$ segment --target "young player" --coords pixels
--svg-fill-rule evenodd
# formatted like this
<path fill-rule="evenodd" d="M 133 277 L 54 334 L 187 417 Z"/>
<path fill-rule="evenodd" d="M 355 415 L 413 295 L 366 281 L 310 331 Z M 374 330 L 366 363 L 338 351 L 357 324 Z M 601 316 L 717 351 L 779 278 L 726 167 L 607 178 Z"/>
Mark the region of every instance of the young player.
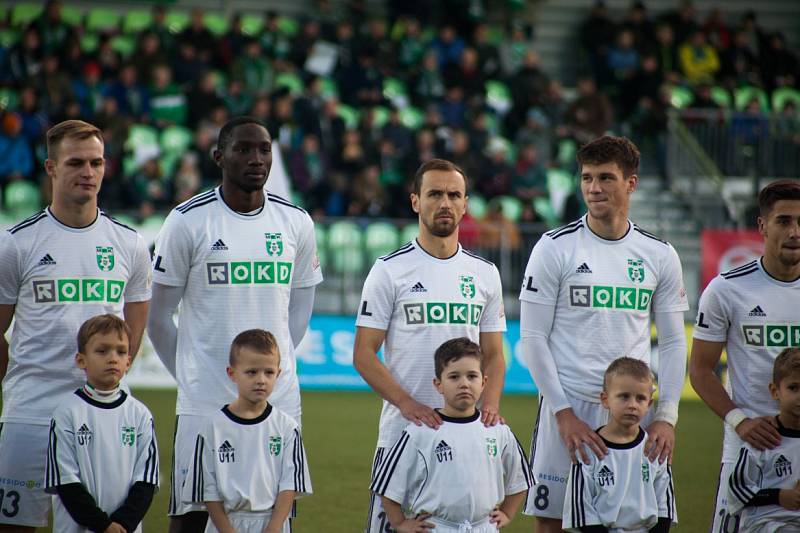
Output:
<path fill-rule="evenodd" d="M 568 531 L 588 533 L 621 532 L 659 533 L 668 531 L 672 523 L 677 523 L 676 509 L 670 464 L 648 458 L 645 449 L 646 432 L 640 425 L 652 404 L 653 382 L 651 371 L 645 362 L 624 356 L 611 363 L 604 375 L 603 390 L 600 395 L 601 404 L 608 413 L 608 422 L 597 431 L 609 452 L 600 460 L 591 454 L 589 464 L 579 462 L 572 465 L 567 485 L 568 500 L 563 510 L 563 528 Z"/>
<path fill-rule="evenodd" d="M 458 337 L 467 337 L 480 344 L 485 360 L 486 385 L 481 404 L 481 421 L 490 426 L 500 421 L 499 407 L 505 372 L 502 333 L 506 328 L 499 272 L 493 264 L 463 249 L 458 242 L 458 226 L 467 208 L 467 178 L 457 166 L 447 160 L 435 159 L 421 165 L 415 175 L 411 199 L 412 207 L 419 216 L 419 236 L 399 249 L 377 260 L 365 281 L 358 313 L 353 364 L 365 380 L 383 399 L 377 446 L 372 469 L 373 476 L 408 422 L 436 427 L 442 422 L 434 407 L 442 407 L 442 398 L 432 383 L 434 349 L 446 340 Z M 370 533 L 383 533 L 388 525 L 380 500 L 372 494 L 366 529 Z M 383 343 L 383 362 L 376 356 Z"/>
<path fill-rule="evenodd" d="M 420 531 L 434 528 L 437 533 L 470 531 L 474 533 L 490 532 L 506 526 L 516 514 L 533 480 L 525 454 L 509 427 L 503 424 L 486 427 L 480 420 L 480 411 L 475 407 L 488 381 L 482 370 L 483 358 L 479 345 L 464 337 L 446 341 L 434 353 L 435 376 L 433 384 L 444 399 L 444 406 L 436 411 L 443 422 L 438 429 L 410 424 L 405 429 L 374 477 L 370 489 L 381 497 L 391 528 L 399 533 Z"/>
<path fill-rule="evenodd" d="M 130 533 L 142 531 L 141 522 L 149 507 L 158 484 L 159 465 L 155 430 L 151 413 L 143 404 L 120 389 L 120 381 L 130 365 L 130 329 L 123 320 L 111 313 L 87 319 L 78 332 L 78 352 L 75 358 L 76 365 L 86 373 L 85 385 L 63 400 L 56 410 L 51 423 L 46 468 L 46 492 L 56 494 L 53 530 L 62 533 L 104 532 L 109 533 Z"/>
<path fill-rule="evenodd" d="M 322 281 L 316 250 L 313 221 L 305 211 L 281 198 L 263 191 L 271 166 L 271 138 L 264 125 L 252 117 L 238 117 L 231 120 L 221 129 L 214 157 L 222 172 L 222 186 L 184 202 L 171 212 L 158 238 L 153 266 L 154 296 L 148 331 L 157 353 L 176 377 L 178 385 L 177 412 L 170 510 L 172 532 L 194 533 L 203 529 L 207 516 L 201 507 L 181 503 L 180 490 L 189 468 L 196 435 L 201 429 L 204 415 L 236 398 L 236 387 L 225 376 L 225 356 L 235 335 L 244 329 L 259 328 L 274 332 L 280 349 L 282 374 L 270 401 L 300 424 L 301 408 L 294 350 L 306 331 L 313 307 L 314 287 Z M 182 301 L 177 329 L 172 315 Z"/>
<path fill-rule="evenodd" d="M 306 463 L 306 456 L 298 424 L 291 418 L 267 402 L 282 372 L 278 342 L 272 334 L 263 330 L 254 329 L 241 332 L 233 341 L 230 350 L 227 375 L 237 388 L 238 396 L 233 402 L 212 414 L 196 439 L 191 472 L 183 488 L 184 501 L 205 503 L 210 517 L 205 532 L 236 533 L 286 533 L 290 532 L 289 517 L 295 498 L 313 493 Z"/>
<path fill-rule="evenodd" d="M 688 308 L 679 258 L 672 246 L 638 227 L 628 219 L 630 197 L 636 187 L 639 150 L 625 137 L 604 136 L 583 146 L 576 155 L 581 167 L 581 191 L 589 212 L 579 220 L 545 234 L 532 250 L 520 295 L 521 340 L 523 356 L 540 391 L 539 415 L 533 432 L 531 462 L 537 485 L 529 494 L 524 513 L 535 515 L 537 533 L 553 533 L 561 530 L 567 480 L 572 462 L 588 461 L 590 452 L 600 458 L 608 451 L 601 437 L 593 430 L 605 422 L 607 415 L 599 402 L 605 369 L 621 352 L 650 363 L 651 310 L 657 327 L 660 354 L 658 370 L 659 400 L 652 422 L 645 421 L 648 441 L 645 445 L 650 459 L 669 460 L 673 451 L 680 395 L 685 375 L 686 347 L 683 314 Z"/>
<path fill-rule="evenodd" d="M 775 421 L 781 440 L 779 445 L 771 449 L 760 450 L 747 443 L 740 449 L 737 462 L 727 481 L 727 493 L 728 509 L 732 514 L 741 513 L 739 533 L 787 533 L 800 531 L 800 482 L 796 468 L 800 463 L 800 348 L 785 348 L 775 360 L 772 380 L 768 387 L 772 398 L 777 401 L 779 412 Z"/>
<path fill-rule="evenodd" d="M 761 258 L 719 275 L 710 282 L 700 298 L 689 367 L 691 383 L 702 399 L 726 423 L 712 533 L 736 532 L 739 517 L 728 509 L 726 484 L 736 463 L 740 448 L 746 443 L 758 450 L 772 449 L 783 440 L 775 425 L 775 404 L 764 385 L 769 382 L 775 358 L 783 348 L 800 345 L 800 339 L 794 334 L 800 325 L 800 228 L 800 183 L 789 180 L 781 180 L 768 184 L 759 194 L 759 230 L 764 238 L 764 254 Z M 715 371 L 724 348 L 727 354 L 728 382 L 724 387 Z"/>
<path fill-rule="evenodd" d="M 145 325 L 150 297 L 150 255 L 144 240 L 132 229 L 118 222 L 97 207 L 97 198 L 104 175 L 104 145 L 101 131 L 90 123 L 70 119 L 52 127 L 47 133 L 47 159 L 45 169 L 52 185 L 51 205 L 0 234 L 0 371 L 3 409 L 0 423 L 0 480 L 27 480 L 26 484 L 14 486 L 3 485 L 4 499 L 0 513 L 0 531 L 29 531 L 48 524 L 52 498 L 44 492 L 45 470 L 42 458 L 46 456 L 48 427 L 56 406 L 85 381 L 85 376 L 74 364 L 74 334 L 86 320 L 99 314 L 112 313 L 124 317 L 131 329 L 130 354 L 134 356 L 139 346 Z M 3 335 L 14 319 L 9 345 Z"/>

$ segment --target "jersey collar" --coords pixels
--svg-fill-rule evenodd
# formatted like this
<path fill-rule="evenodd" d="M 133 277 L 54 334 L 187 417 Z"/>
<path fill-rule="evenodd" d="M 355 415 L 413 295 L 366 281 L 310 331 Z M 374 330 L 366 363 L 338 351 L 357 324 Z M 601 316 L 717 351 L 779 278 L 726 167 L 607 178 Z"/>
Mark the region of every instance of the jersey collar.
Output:
<path fill-rule="evenodd" d="M 763 264 L 763 256 L 759 258 L 757 264 L 759 269 L 765 278 L 772 283 L 776 284 L 783 287 L 793 287 L 798 285 L 800 281 L 800 278 L 790 281 L 783 281 L 776 278 L 769 274 L 766 270 Z"/>
<path fill-rule="evenodd" d="M 221 410 L 225 416 L 235 423 L 243 425 L 253 425 L 261 423 L 268 418 L 272 411 L 272 405 L 268 403 L 266 408 L 262 414 L 255 418 L 249 419 L 242 418 L 236 415 L 229 410 L 228 405 L 225 405 Z"/>
<path fill-rule="evenodd" d="M 630 449 L 634 448 L 640 444 L 644 438 L 645 434 L 644 430 L 640 426 L 638 435 L 631 441 L 627 443 L 617 443 L 611 442 L 603 438 L 604 444 L 605 442 L 607 448 L 612 449 L 616 449 L 621 450 Z M 602 426 L 596 430 L 598 433 Z"/>
<path fill-rule="evenodd" d="M 45 211 L 54 224 L 60 228 L 72 232 L 81 233 L 90 231 L 96 227 L 100 222 L 101 217 L 100 214 L 100 210 L 98 207 L 94 220 L 89 225 L 81 227 L 73 227 L 65 224 L 58 219 L 52 212 L 49 205 Z"/>
<path fill-rule="evenodd" d="M 793 438 L 800 438 L 800 430 L 796 429 L 786 428 L 781 422 L 778 416 L 776 416 L 775 419 L 777 423 L 778 427 L 778 433 L 782 436 Z"/>
<path fill-rule="evenodd" d="M 103 409 L 113 409 L 123 404 L 127 397 L 125 390 L 120 390 L 118 398 L 112 402 L 101 402 L 87 395 L 83 388 L 75 390 L 75 394 L 89 404 L 95 407 Z"/>
<path fill-rule="evenodd" d="M 235 217 L 244 220 L 253 220 L 261 218 L 267 210 L 269 201 L 265 190 L 264 194 L 264 203 L 260 209 L 250 213 L 241 213 L 234 210 L 225 202 L 221 186 L 218 186 L 215 190 L 215 194 L 226 212 Z"/>
<path fill-rule="evenodd" d="M 457 244 L 457 248 L 454 254 L 446 258 L 439 258 L 434 256 L 425 250 L 420 244 L 416 237 L 412 242 L 415 248 L 424 256 L 430 260 L 434 261 L 438 263 L 448 263 L 453 261 L 459 254 L 462 250 L 462 247 L 460 243 Z"/>
<path fill-rule="evenodd" d="M 588 231 L 589 235 L 603 243 L 613 245 L 622 243 L 627 241 L 629 237 L 633 236 L 634 223 L 629 219 L 627 220 L 628 224 L 628 228 L 625 234 L 621 237 L 617 239 L 606 239 L 596 234 L 590 227 L 588 223 L 588 213 L 582 217 L 583 224 Z"/>
<path fill-rule="evenodd" d="M 436 411 L 444 422 L 447 422 L 461 424 L 465 424 L 473 422 L 477 420 L 480 415 L 480 411 L 476 409 L 474 414 L 470 416 L 466 417 L 451 417 L 444 414 L 437 408 Z"/>

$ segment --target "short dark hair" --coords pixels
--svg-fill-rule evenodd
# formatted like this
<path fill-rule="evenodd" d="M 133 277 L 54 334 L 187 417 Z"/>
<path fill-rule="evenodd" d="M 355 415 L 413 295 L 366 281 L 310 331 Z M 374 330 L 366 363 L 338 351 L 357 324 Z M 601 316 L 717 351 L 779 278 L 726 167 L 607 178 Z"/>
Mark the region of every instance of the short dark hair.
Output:
<path fill-rule="evenodd" d="M 607 391 L 610 382 L 612 378 L 620 376 L 629 376 L 641 381 L 650 381 L 652 384 L 653 378 L 652 373 L 648 365 L 643 361 L 629 357 L 620 357 L 612 362 L 604 373 L 603 390 Z"/>
<path fill-rule="evenodd" d="M 86 347 L 91 338 L 98 334 L 111 333 L 117 333 L 121 338 L 124 334 L 130 347 L 131 332 L 130 328 L 126 322 L 121 318 L 112 314 L 104 314 L 95 316 L 85 321 L 78 330 L 77 338 L 78 352 L 85 353 Z"/>
<path fill-rule="evenodd" d="M 414 194 L 419 195 L 421 191 L 421 187 L 424 174 L 429 171 L 455 171 L 462 175 L 465 183 L 465 193 L 467 186 L 467 177 L 462 169 L 458 165 L 448 160 L 435 158 L 421 164 L 414 175 L 413 182 L 413 190 Z"/>
<path fill-rule="evenodd" d="M 101 130 L 97 127 L 87 122 L 79 120 L 67 120 L 59 123 L 48 130 L 46 134 L 46 145 L 48 158 L 57 159 L 58 148 L 64 139 L 69 138 L 83 140 L 91 137 L 95 137 L 103 143 L 104 141 Z"/>
<path fill-rule="evenodd" d="M 780 382 L 787 377 L 796 373 L 800 373 L 800 348 L 796 347 L 791 347 L 782 350 L 774 361 L 773 370 L 773 377 L 772 381 L 775 386 L 779 386 Z"/>
<path fill-rule="evenodd" d="M 622 171 L 625 178 L 632 176 L 638 172 L 640 153 L 635 144 L 625 137 L 605 135 L 586 144 L 577 152 L 576 159 L 580 165 L 589 164 L 595 164 L 616 163 Z"/>
<path fill-rule="evenodd" d="M 435 375 L 440 380 L 444 369 L 449 363 L 465 357 L 471 357 L 478 360 L 483 372 L 484 362 L 483 355 L 480 346 L 466 337 L 459 337 L 447 341 L 437 348 L 434 355 Z"/>
<path fill-rule="evenodd" d="M 800 184 L 797 180 L 783 179 L 772 182 L 763 188 L 758 195 L 758 204 L 760 215 L 764 217 L 768 216 L 775 204 L 780 200 L 800 200 Z"/>
<path fill-rule="evenodd" d="M 234 339 L 231 345 L 229 355 L 229 366 L 233 367 L 236 365 L 239 352 L 242 348 L 249 348 L 256 352 L 266 354 L 273 354 L 277 355 L 280 362 L 280 350 L 275 336 L 270 332 L 260 329 L 251 329 L 240 332 Z"/>
<path fill-rule="evenodd" d="M 247 124 L 255 124 L 264 128 L 269 133 L 265 124 L 260 120 L 251 116 L 238 116 L 227 121 L 220 130 L 217 142 L 217 149 L 222 151 L 229 141 L 233 131 L 236 127 Z"/>

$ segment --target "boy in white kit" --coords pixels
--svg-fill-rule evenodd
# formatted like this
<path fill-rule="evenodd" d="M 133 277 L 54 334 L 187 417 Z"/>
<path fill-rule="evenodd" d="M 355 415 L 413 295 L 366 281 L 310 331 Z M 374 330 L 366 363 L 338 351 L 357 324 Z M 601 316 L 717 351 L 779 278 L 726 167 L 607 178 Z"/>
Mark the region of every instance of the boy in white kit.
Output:
<path fill-rule="evenodd" d="M 61 533 L 80 533 L 94 531 L 109 533 L 132 533 L 141 531 L 141 522 L 149 507 L 158 484 L 158 452 L 152 415 L 144 405 L 121 390 L 119 384 L 130 364 L 130 327 L 120 318 L 110 313 L 88 319 L 79 329 L 76 365 L 86 372 L 86 384 L 64 400 L 54 413 L 50 428 L 46 470 L 46 492 L 59 495 L 54 504 L 54 531 Z"/>
<path fill-rule="evenodd" d="M 609 416 L 608 423 L 597 430 L 609 452 L 601 459 L 590 453 L 588 465 L 581 462 L 573 463 L 567 485 L 568 500 L 564 506 L 562 527 L 568 531 L 586 533 L 617 532 L 641 532 L 664 533 L 677 521 L 671 469 L 668 464 L 648 459 L 645 450 L 647 435 L 640 425 L 652 404 L 653 380 L 649 367 L 644 361 L 623 357 L 613 361 L 606 371 L 600 399 Z"/>
<path fill-rule="evenodd" d="M 479 345 L 463 337 L 446 341 L 435 352 L 435 386 L 444 399 L 444 408 L 436 410 L 444 423 L 437 429 L 410 424 L 389 452 L 386 460 L 373 478 L 370 490 L 379 495 L 392 528 L 399 533 L 434 527 L 437 533 L 466 532 L 480 533 L 495 531 L 507 525 L 516 514 L 534 481 L 524 452 L 509 427 L 503 424 L 487 427 L 480 421 L 480 411 L 475 407 L 487 381 L 482 369 L 482 355 Z"/>
<path fill-rule="evenodd" d="M 290 531 L 289 517 L 295 498 L 312 493 L 311 482 L 306 462 L 306 456 L 298 425 L 292 418 L 272 406 L 267 401 L 281 372 L 278 342 L 271 333 L 258 329 L 251 329 L 238 334 L 231 345 L 227 374 L 237 387 L 238 398 L 208 417 L 203 431 L 197 436 L 190 475 L 186 479 L 182 492 L 184 502 L 205 504 L 210 518 L 204 531 L 226 533 L 274 533 Z"/>
<path fill-rule="evenodd" d="M 780 412 L 774 420 L 782 440 L 777 447 L 760 451 L 748 443 L 741 447 L 736 465 L 728 480 L 727 501 L 732 514 L 741 513 L 740 533 L 756 532 L 761 533 L 787 533 L 800 531 L 800 485 L 796 466 L 800 463 L 800 348 L 786 348 L 779 354 L 774 363 L 773 377 L 769 387 L 772 398 L 777 401 Z"/>

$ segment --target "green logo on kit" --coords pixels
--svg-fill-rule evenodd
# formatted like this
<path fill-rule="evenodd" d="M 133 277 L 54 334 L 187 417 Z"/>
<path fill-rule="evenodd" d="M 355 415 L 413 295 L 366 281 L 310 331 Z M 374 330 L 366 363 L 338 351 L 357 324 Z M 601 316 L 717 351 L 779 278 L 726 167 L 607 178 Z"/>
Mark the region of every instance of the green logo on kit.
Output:
<path fill-rule="evenodd" d="M 640 283 L 644 281 L 645 275 L 645 271 L 642 259 L 627 259 L 627 273 L 629 278 L 635 283 Z"/>
<path fill-rule="evenodd" d="M 96 258 L 97 264 L 100 270 L 106 272 L 112 271 L 115 265 L 115 260 L 113 251 L 113 247 L 109 246 L 108 247 L 96 246 Z"/>
<path fill-rule="evenodd" d="M 266 243 L 266 251 L 269 256 L 278 256 L 282 255 L 283 251 L 282 233 L 265 233 Z"/>
<path fill-rule="evenodd" d="M 476 293 L 475 283 L 474 276 L 465 276 L 461 275 L 463 276 L 459 276 L 459 286 L 462 296 L 465 298 L 471 299 L 475 297 Z"/>
<path fill-rule="evenodd" d="M 497 456 L 498 451 L 497 442 L 496 438 L 486 438 L 486 446 L 488 454 L 493 457 Z"/>
<path fill-rule="evenodd" d="M 642 470 L 642 479 L 644 483 L 648 483 L 650 479 L 650 470 L 649 465 L 647 462 L 643 462 L 641 466 Z"/>
<path fill-rule="evenodd" d="M 269 436 L 269 451 L 270 455 L 275 456 L 279 455 L 281 450 L 282 444 L 282 438 L 279 436 Z"/>
<path fill-rule="evenodd" d="M 134 446 L 135 442 L 135 427 L 129 426 L 122 426 L 122 446 Z"/>

